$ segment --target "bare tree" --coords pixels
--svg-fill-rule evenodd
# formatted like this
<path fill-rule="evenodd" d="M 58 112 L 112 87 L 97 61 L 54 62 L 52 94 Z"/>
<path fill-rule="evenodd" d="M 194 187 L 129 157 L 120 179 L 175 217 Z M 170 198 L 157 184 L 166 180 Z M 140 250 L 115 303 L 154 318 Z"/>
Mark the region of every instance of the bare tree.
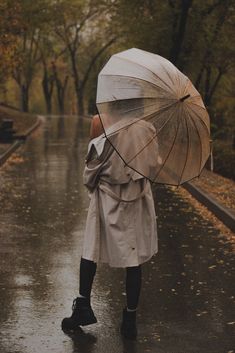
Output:
<path fill-rule="evenodd" d="M 27 112 L 29 109 L 29 93 L 30 89 L 36 70 L 37 65 L 40 60 L 39 41 L 40 43 L 40 30 L 35 30 L 29 33 L 24 31 L 23 37 L 21 41 L 21 45 L 19 46 L 18 53 L 20 60 L 19 64 L 13 69 L 12 74 L 13 77 L 17 83 L 19 87 L 20 91 L 20 100 L 21 110 Z"/>
<path fill-rule="evenodd" d="M 86 62 L 81 64 L 82 49 L 84 44 L 89 36 L 86 32 L 86 25 L 96 19 L 96 17 L 100 15 L 104 16 L 104 12 L 100 12 L 105 9 L 99 5 L 99 2 L 91 1 L 87 1 L 85 6 L 80 11 L 76 18 L 76 12 L 71 12 L 71 7 L 68 15 L 63 17 L 59 24 L 56 25 L 55 32 L 67 49 L 71 67 L 73 83 L 77 102 L 77 110 L 80 117 L 84 116 L 84 94 L 86 85 L 92 68 L 96 61 L 102 54 L 105 50 L 115 42 L 116 38 L 113 36 L 101 44 L 96 51 L 91 53 L 90 57 L 87 57 Z"/>
<path fill-rule="evenodd" d="M 59 74 L 59 70 L 56 61 L 55 61 L 53 62 L 52 63 L 53 75 L 55 84 L 56 86 L 57 100 L 60 114 L 64 114 L 65 110 L 65 96 L 66 90 L 68 83 L 69 79 L 69 75 L 66 71 L 62 78 Z"/>

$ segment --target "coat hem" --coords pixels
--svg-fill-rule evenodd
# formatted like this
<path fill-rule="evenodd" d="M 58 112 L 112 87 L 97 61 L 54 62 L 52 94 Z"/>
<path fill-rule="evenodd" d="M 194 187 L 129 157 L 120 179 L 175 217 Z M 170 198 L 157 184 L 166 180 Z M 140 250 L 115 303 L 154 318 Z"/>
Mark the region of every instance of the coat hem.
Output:
<path fill-rule="evenodd" d="M 113 263 L 111 263 L 107 260 L 103 259 L 99 259 L 98 261 L 94 260 L 94 258 L 87 256 L 83 256 L 82 254 L 82 258 L 93 262 L 98 263 L 108 264 L 110 267 L 115 268 L 120 268 L 135 267 L 140 265 L 148 261 L 155 255 L 159 252 L 158 251 L 157 249 L 153 254 L 146 258 L 135 263 L 118 265 Z"/>

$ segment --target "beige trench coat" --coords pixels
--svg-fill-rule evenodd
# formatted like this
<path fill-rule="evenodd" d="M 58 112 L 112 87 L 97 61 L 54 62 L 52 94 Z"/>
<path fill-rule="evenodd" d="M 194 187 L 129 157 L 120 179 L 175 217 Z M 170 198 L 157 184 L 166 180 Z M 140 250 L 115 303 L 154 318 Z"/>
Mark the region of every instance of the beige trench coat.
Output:
<path fill-rule="evenodd" d="M 83 258 L 97 262 L 105 262 L 114 267 L 127 267 L 136 266 L 150 259 L 158 250 L 158 245 L 155 210 L 151 187 L 149 181 L 131 169 L 127 167 L 107 140 L 102 135 L 90 142 L 84 173 L 84 183 L 87 187 L 90 193 L 90 203 L 88 211 L 83 248 Z"/>

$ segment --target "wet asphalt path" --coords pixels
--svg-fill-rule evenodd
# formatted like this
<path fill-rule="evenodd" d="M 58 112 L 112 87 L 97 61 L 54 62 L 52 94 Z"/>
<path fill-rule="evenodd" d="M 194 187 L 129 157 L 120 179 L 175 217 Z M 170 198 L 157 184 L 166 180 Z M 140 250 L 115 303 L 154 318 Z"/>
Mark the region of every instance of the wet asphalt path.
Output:
<path fill-rule="evenodd" d="M 82 184 L 83 161 L 86 152 L 88 128 L 85 123 L 82 128 L 77 122 L 77 118 L 66 118 L 48 118 L 20 150 L 20 157 L 17 163 L 0 171 L 1 185 L 8 185 L 0 217 L 0 353 L 147 353 L 234 353 L 235 344 L 234 339 L 234 260 L 230 244 L 212 225 L 209 220 L 204 219 L 185 201 L 178 194 L 169 189 L 160 186 L 154 189 L 158 216 L 159 236 L 159 253 L 149 262 L 143 266 L 143 287 L 138 315 L 139 336 L 137 342 L 129 342 L 122 339 L 118 330 L 122 308 L 125 302 L 124 281 L 124 271 L 120 269 L 111 269 L 105 265 L 99 265 L 94 285 L 93 296 L 93 306 L 99 323 L 85 328 L 83 333 L 78 332 L 69 336 L 63 333 L 60 328 L 61 319 L 70 313 L 72 300 L 78 293 L 79 260 L 81 255 L 82 241 L 87 209 L 89 203 L 86 191 Z"/>

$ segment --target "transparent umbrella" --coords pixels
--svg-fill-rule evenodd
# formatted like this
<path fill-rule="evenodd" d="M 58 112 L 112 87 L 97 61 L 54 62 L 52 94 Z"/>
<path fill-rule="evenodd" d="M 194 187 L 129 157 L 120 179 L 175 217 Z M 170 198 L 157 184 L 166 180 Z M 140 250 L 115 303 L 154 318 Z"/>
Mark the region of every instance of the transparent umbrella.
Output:
<path fill-rule="evenodd" d="M 154 182 L 175 185 L 179 185 L 195 177 L 199 176 L 209 156 L 210 150 L 210 136 L 209 117 L 200 95 L 189 79 L 170 62 L 161 56 L 138 49 L 133 48 L 116 54 L 111 57 L 99 74 L 98 78 L 97 97 L 96 103 L 104 130 L 105 136 L 110 142 L 123 161 L 125 165 Z M 147 159 L 151 160 L 151 168 L 146 168 Z M 118 135 L 126 139 L 120 142 L 120 138 L 113 138 Z"/>

